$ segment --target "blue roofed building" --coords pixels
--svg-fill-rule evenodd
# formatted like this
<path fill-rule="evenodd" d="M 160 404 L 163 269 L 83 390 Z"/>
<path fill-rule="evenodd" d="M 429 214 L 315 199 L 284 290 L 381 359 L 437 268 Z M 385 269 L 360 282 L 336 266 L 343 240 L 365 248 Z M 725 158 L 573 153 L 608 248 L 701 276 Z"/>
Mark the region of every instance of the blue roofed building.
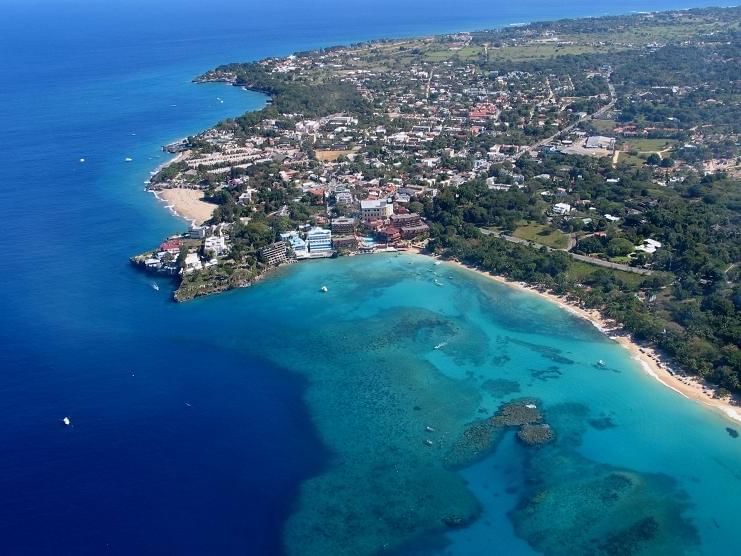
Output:
<path fill-rule="evenodd" d="M 297 258 L 305 258 L 309 256 L 308 247 L 307 242 L 303 239 L 302 239 L 297 231 L 292 231 L 280 234 L 281 239 L 287 242 Z"/>
<path fill-rule="evenodd" d="M 309 230 L 306 235 L 306 242 L 308 246 L 309 256 L 314 257 L 327 257 L 333 255 L 332 244 L 332 231 L 318 227 L 314 227 Z"/>

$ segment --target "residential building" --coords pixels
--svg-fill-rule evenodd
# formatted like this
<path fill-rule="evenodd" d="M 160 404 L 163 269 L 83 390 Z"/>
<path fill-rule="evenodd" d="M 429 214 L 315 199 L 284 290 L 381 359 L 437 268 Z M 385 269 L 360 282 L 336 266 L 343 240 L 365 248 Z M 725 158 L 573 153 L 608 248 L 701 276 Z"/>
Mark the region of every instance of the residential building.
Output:
<path fill-rule="evenodd" d="M 415 213 L 409 213 L 407 214 L 395 214 L 390 216 L 390 219 L 392 226 L 401 229 L 405 227 L 411 227 L 416 226 L 420 224 L 421 220 L 419 215 Z"/>
<path fill-rule="evenodd" d="M 401 231 L 397 228 L 390 226 L 389 227 L 382 229 L 377 232 L 378 239 L 383 242 L 388 243 L 393 243 L 401 239 Z"/>
<path fill-rule="evenodd" d="M 386 199 L 374 200 L 369 199 L 360 201 L 361 207 L 361 216 L 364 221 L 381 220 L 387 220 L 393 213 L 393 204 L 388 203 Z"/>
<path fill-rule="evenodd" d="M 282 240 L 287 242 L 297 259 L 298 258 L 304 258 L 308 257 L 308 249 L 306 241 L 302 239 L 297 231 L 292 231 L 290 232 L 282 233 L 280 236 Z"/>
<path fill-rule="evenodd" d="M 287 262 L 287 256 L 288 244 L 284 241 L 278 241 L 260 249 L 260 257 L 268 266 L 276 266 L 281 264 Z"/>
<path fill-rule="evenodd" d="M 354 200 L 352 194 L 348 191 L 340 191 L 335 193 L 335 199 L 337 205 L 344 206 L 352 204 Z"/>
<path fill-rule="evenodd" d="M 205 238 L 203 246 L 205 252 L 211 252 L 217 256 L 223 254 L 227 250 L 225 238 L 222 236 L 212 236 Z"/>
<path fill-rule="evenodd" d="M 191 226 L 188 232 L 188 237 L 192 239 L 204 239 L 206 236 L 206 228 L 202 226 Z"/>
<path fill-rule="evenodd" d="M 346 217 L 340 217 L 332 220 L 331 225 L 331 229 L 333 233 L 344 234 L 351 234 L 355 231 L 356 222 L 354 218 Z"/>
<path fill-rule="evenodd" d="M 200 259 L 197 253 L 188 253 L 185 258 L 183 271 L 186 273 L 190 273 L 202 269 L 202 264 Z"/>
<path fill-rule="evenodd" d="M 645 239 L 641 245 L 636 246 L 635 250 L 644 252 L 648 254 L 654 254 L 658 249 L 662 247 L 662 243 L 652 239 Z"/>
<path fill-rule="evenodd" d="M 429 233 L 429 226 L 421 221 L 417 224 L 412 226 L 405 226 L 400 229 L 402 239 L 413 239 L 418 237 L 425 236 Z"/>
<path fill-rule="evenodd" d="M 353 249 L 357 248 L 358 243 L 357 238 L 353 235 L 336 235 L 332 237 L 332 243 L 335 249 Z"/>
<path fill-rule="evenodd" d="M 317 227 L 313 227 L 307 233 L 306 240 L 310 256 L 327 256 L 332 254 L 332 231 Z"/>
<path fill-rule="evenodd" d="M 553 214 L 562 216 L 567 215 L 571 213 L 572 209 L 571 205 L 567 203 L 556 203 L 552 208 Z"/>

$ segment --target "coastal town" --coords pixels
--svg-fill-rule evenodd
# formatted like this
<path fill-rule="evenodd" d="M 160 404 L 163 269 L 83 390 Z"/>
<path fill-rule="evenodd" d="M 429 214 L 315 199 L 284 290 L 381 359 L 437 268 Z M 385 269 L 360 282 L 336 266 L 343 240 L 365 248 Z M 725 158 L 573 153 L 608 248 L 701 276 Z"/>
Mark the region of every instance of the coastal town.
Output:
<path fill-rule="evenodd" d="M 298 261 L 413 249 L 439 254 L 548 291 L 571 295 L 582 308 L 598 308 L 640 339 L 657 344 L 695 372 L 723 385 L 721 393 L 738 390 L 738 347 L 731 339 L 735 324 L 708 343 L 709 331 L 698 336 L 682 312 L 679 299 L 695 299 L 700 313 L 706 298 L 731 300 L 738 273 L 738 213 L 733 211 L 741 171 L 738 147 L 736 48 L 726 35 L 739 24 L 733 9 L 619 16 L 597 20 L 603 25 L 566 21 L 415 39 L 384 40 L 218 67 L 195 79 L 198 83 L 221 82 L 267 94 L 265 108 L 220 123 L 213 128 L 164 147 L 176 158 L 154 174 L 147 187 L 192 224 L 186 233 L 171 237 L 131 260 L 146 271 L 174 277 L 178 301 L 253 284 L 277 266 Z"/>

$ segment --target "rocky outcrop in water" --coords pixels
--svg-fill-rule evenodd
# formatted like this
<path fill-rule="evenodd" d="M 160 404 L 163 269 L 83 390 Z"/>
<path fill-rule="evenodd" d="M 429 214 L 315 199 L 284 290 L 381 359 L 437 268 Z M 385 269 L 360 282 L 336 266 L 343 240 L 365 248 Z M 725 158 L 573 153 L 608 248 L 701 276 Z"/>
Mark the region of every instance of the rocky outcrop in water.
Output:
<path fill-rule="evenodd" d="M 519 430 L 517 434 L 518 439 L 524 443 L 531 446 L 548 443 L 554 438 L 554 433 L 550 426 L 546 424 L 539 424 L 535 425 L 525 424 Z"/>
<path fill-rule="evenodd" d="M 444 457 L 444 465 L 449 468 L 461 468 L 469 465 L 491 453 L 495 449 L 506 430 L 518 427 L 518 438 L 527 445 L 532 446 L 548 442 L 553 439 L 553 432 L 550 426 L 542 423 L 543 416 L 538 407 L 538 400 L 528 399 L 524 399 L 502 404 L 494 416 L 473 422 L 466 427 L 462 434 L 453 444 Z"/>

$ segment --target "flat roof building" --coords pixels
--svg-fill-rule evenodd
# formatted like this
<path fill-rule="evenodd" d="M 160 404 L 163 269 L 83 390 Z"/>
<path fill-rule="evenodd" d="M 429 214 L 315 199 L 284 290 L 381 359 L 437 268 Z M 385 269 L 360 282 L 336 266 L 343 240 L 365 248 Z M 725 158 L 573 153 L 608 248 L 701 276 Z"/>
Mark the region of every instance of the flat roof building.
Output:
<path fill-rule="evenodd" d="M 393 213 L 393 204 L 388 203 L 386 199 L 382 199 L 378 200 L 364 200 L 360 201 L 361 209 L 361 216 L 364 221 L 381 220 L 387 220 Z"/>

